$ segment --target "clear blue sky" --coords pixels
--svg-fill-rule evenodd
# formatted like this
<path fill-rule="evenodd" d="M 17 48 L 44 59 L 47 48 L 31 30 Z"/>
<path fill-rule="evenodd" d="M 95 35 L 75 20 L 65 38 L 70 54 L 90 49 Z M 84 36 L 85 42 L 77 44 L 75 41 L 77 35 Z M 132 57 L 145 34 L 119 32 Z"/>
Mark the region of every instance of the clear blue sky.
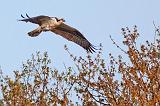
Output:
<path fill-rule="evenodd" d="M 135 25 L 138 25 L 141 36 L 139 39 L 139 43 L 141 44 L 148 39 L 153 41 L 154 29 L 152 22 L 154 20 L 156 24 L 160 25 L 160 0 L 78 0 L 18 0 L 2 0 L 0 4 L 0 24 L 1 22 L 0 29 L 1 30 L 0 37 L 0 65 L 3 71 L 7 74 L 12 74 L 13 70 L 20 69 L 22 61 L 24 61 L 31 57 L 31 54 L 37 51 L 42 51 L 40 52 L 48 51 L 49 55 L 53 61 L 54 67 L 59 68 L 63 68 L 63 62 L 69 67 L 72 63 L 69 56 L 64 49 L 64 45 L 67 44 L 71 52 L 78 56 L 85 56 L 86 54 L 85 50 L 71 42 L 61 37 L 49 32 L 43 33 L 38 37 L 34 38 L 29 37 L 26 33 L 36 28 L 37 26 L 33 24 L 20 22 L 16 20 L 21 19 L 20 15 L 27 13 L 31 16 L 44 15 L 63 17 L 66 21 L 66 23 L 76 28 L 82 32 L 87 39 L 95 45 L 99 45 L 99 43 L 102 43 L 104 47 L 104 53 L 107 60 L 108 53 L 120 54 L 120 51 L 114 46 L 109 38 L 109 35 L 112 35 L 115 40 L 121 43 L 121 28 L 127 26 L 131 28 Z"/>

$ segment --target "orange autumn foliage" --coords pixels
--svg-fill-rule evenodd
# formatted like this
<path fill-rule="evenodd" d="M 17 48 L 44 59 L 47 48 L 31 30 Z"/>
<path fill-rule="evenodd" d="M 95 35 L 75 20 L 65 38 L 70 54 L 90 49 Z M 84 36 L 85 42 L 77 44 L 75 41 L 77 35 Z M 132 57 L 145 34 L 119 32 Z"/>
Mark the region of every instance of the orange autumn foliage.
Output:
<path fill-rule="evenodd" d="M 56 105 L 67 106 L 81 105 L 88 106 L 100 106 L 98 105 L 113 106 L 159 106 L 160 104 L 160 40 L 156 39 L 152 44 L 148 40 L 145 44 L 138 46 L 136 41 L 139 36 L 136 25 L 131 31 L 129 28 L 122 28 L 122 34 L 124 39 L 123 43 L 127 48 L 127 50 L 122 49 L 123 45 L 119 45 L 115 42 L 111 36 L 110 37 L 116 47 L 124 53 L 115 58 L 111 53 L 109 54 L 110 60 L 110 64 L 107 64 L 105 59 L 101 57 L 103 54 L 103 50 L 102 44 L 95 57 L 88 53 L 86 57 L 76 57 L 70 52 L 65 45 L 65 48 L 76 65 L 71 67 L 65 67 L 62 71 L 55 69 L 51 68 L 51 61 L 46 51 L 42 56 L 38 51 L 36 55 L 32 55 L 32 58 L 22 65 L 22 70 L 18 71 L 14 71 L 14 79 L 1 73 L 0 77 L 1 81 L 1 85 L 3 98 L 1 100 L 1 105 L 26 106 L 58 106 Z M 157 34 L 159 34 L 159 29 L 156 29 Z M 124 58 L 128 58 L 128 60 L 124 62 Z"/>

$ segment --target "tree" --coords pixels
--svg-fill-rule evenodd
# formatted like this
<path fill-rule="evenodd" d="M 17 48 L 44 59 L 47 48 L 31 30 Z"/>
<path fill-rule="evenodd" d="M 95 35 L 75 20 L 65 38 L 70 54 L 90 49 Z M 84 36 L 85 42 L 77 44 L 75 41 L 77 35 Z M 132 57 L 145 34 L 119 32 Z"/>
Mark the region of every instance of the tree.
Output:
<path fill-rule="evenodd" d="M 136 39 L 140 36 L 135 25 L 132 31 L 128 28 L 122 28 L 122 34 L 124 39 L 123 44 L 128 48 L 125 50 L 115 42 L 111 36 L 110 37 L 116 47 L 121 50 L 124 54 L 120 55 L 116 59 L 111 53 L 109 54 L 110 60 L 110 64 L 106 65 L 105 59 L 102 56 L 103 49 L 102 44 L 95 57 L 88 53 L 86 57 L 76 57 L 70 52 L 66 46 L 65 47 L 71 58 L 74 62 L 76 67 L 76 71 L 71 67 L 65 67 L 65 70 L 61 72 L 56 69 L 52 69 L 50 64 L 51 62 L 46 51 L 42 56 L 38 51 L 36 55 L 32 55 L 32 59 L 30 59 L 25 63 L 24 63 L 21 71 L 14 71 L 15 79 L 5 76 L 1 72 L 1 84 L 3 96 L 2 103 L 10 105 L 23 105 L 32 106 L 37 105 L 46 106 L 51 105 L 55 106 L 59 104 L 63 106 L 69 105 L 73 106 L 73 105 L 96 106 L 100 105 L 117 106 L 135 106 L 144 105 L 149 106 L 156 105 L 160 105 L 160 44 L 160 40 L 156 39 L 154 43 L 150 43 L 149 41 L 146 41 L 146 44 L 142 45 L 138 48 L 136 43 Z M 159 29 L 155 27 L 156 29 L 156 34 L 159 34 Z M 128 57 L 128 62 L 123 60 L 127 57 Z M 120 76 L 121 78 L 117 80 L 116 76 Z"/>

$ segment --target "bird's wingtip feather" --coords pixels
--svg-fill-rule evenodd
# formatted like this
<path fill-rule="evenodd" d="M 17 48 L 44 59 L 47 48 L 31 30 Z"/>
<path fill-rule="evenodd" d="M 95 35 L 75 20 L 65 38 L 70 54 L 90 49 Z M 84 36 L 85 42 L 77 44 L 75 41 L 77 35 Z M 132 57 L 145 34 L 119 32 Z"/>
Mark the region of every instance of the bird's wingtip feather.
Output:
<path fill-rule="evenodd" d="M 91 53 L 96 52 L 97 49 L 93 46 L 95 45 L 90 45 L 88 49 L 86 50 Z"/>

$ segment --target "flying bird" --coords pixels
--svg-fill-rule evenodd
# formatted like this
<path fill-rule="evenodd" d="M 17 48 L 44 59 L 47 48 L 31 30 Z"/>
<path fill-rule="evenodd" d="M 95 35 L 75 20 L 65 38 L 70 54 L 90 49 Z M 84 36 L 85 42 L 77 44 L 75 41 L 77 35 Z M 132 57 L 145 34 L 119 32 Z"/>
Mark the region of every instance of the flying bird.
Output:
<path fill-rule="evenodd" d="M 28 32 L 28 35 L 32 37 L 36 37 L 37 36 L 42 32 L 50 31 L 63 37 L 70 41 L 71 41 L 77 44 L 82 47 L 89 52 L 93 53 L 94 51 L 95 53 L 96 48 L 85 38 L 81 32 L 74 28 L 64 23 L 66 21 L 62 18 L 52 17 L 42 15 L 34 17 L 29 17 L 26 13 L 26 19 L 22 14 L 21 17 L 24 18 L 18 21 L 30 22 L 36 24 L 40 25 L 39 26 L 39 27 L 30 32 Z"/>

